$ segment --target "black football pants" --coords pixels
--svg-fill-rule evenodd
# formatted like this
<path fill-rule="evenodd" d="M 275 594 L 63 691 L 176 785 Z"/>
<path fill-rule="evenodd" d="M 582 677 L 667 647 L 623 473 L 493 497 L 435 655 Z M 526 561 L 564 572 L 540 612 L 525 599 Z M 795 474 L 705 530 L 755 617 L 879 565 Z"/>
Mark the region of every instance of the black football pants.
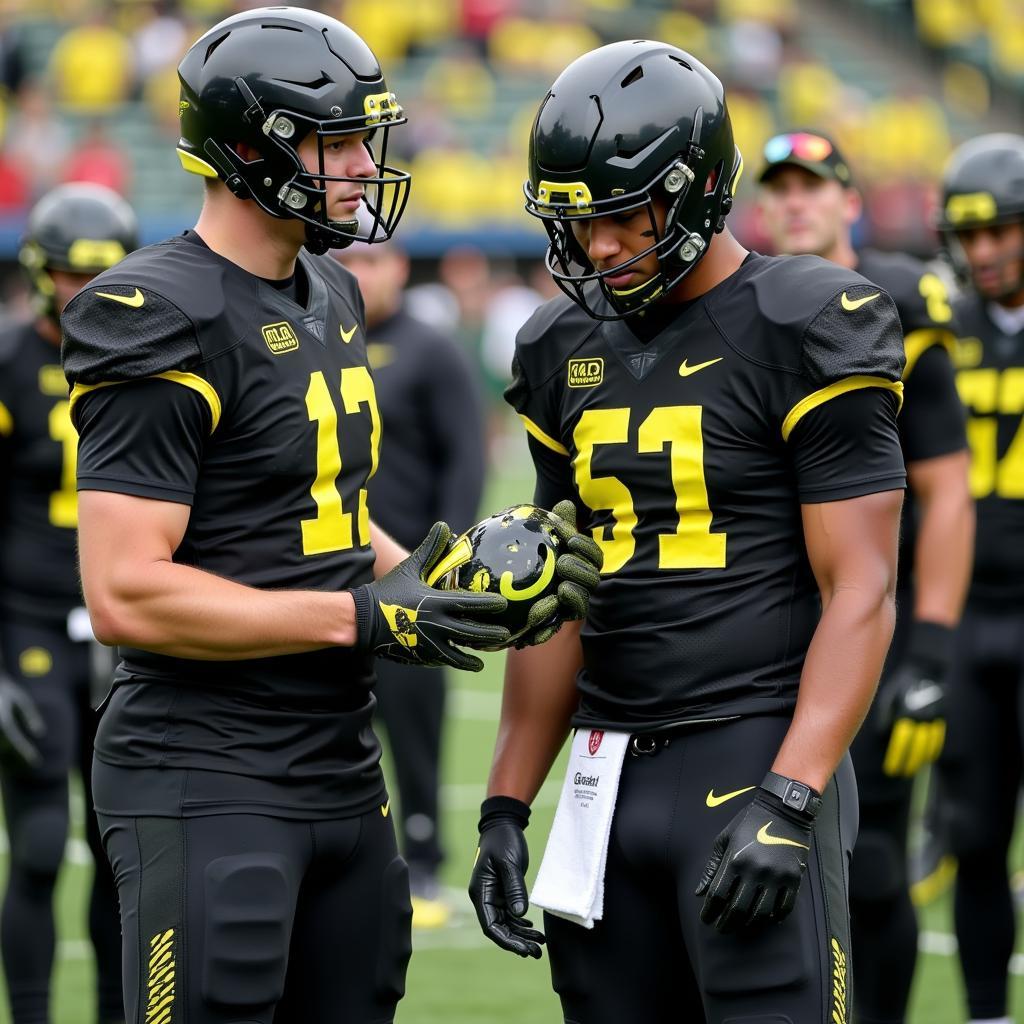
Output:
<path fill-rule="evenodd" d="M 791 720 L 787 717 L 751 717 L 713 726 L 687 726 L 662 735 L 652 754 L 626 755 L 609 844 L 603 919 L 590 930 L 545 913 L 552 978 L 567 1024 L 829 1024 L 849 1019 L 852 986 L 847 898 L 849 862 L 856 829 L 856 786 L 848 757 L 825 791 L 808 866 L 793 913 L 783 922 L 747 933 L 722 935 L 699 919 L 702 900 L 693 894 L 718 833 L 750 800 L 753 792 L 771 766 Z"/>
<path fill-rule="evenodd" d="M 391 756 L 395 766 L 401 827 L 401 850 L 413 873 L 432 875 L 443 861 L 439 832 L 439 779 L 441 744 L 445 699 L 445 675 L 443 669 L 415 667 L 379 659 L 375 662 L 377 711 L 386 728 Z"/>
<path fill-rule="evenodd" d="M 1024 747 L 1024 608 L 1012 605 L 992 606 L 970 600 L 959 628 L 950 696 L 947 739 L 939 765 L 944 829 L 958 863 L 954 902 L 957 939 L 971 1017 L 980 1019 L 1005 1017 L 1008 1009 L 1008 966 L 1015 942 L 1015 912 L 1008 876 L 1007 857 L 1016 818 Z"/>
<path fill-rule="evenodd" d="M 47 731 L 38 744 L 42 762 L 33 769 L 11 767 L 0 772 L 0 783 L 10 844 L 9 876 L 0 914 L 0 942 L 13 1024 L 48 1024 L 50 984 L 55 952 L 54 891 L 66 844 L 69 826 L 68 775 L 74 768 L 81 772 L 86 802 L 86 835 L 95 863 L 89 910 L 89 932 L 96 956 L 98 1012 L 102 1024 L 123 1019 L 119 925 L 116 894 L 110 869 L 101 845 L 92 808 L 90 769 L 97 716 L 90 706 L 90 645 L 69 640 L 64 626 L 8 622 L 0 628 L 3 662 L 11 676 L 24 686 L 41 713 Z"/>
<path fill-rule="evenodd" d="M 850 749 L 859 793 L 860 823 L 851 871 L 850 901 L 853 957 L 857 997 L 856 1024 L 903 1024 L 917 959 L 918 929 L 916 914 L 910 897 L 907 864 L 908 834 L 914 779 L 885 776 L 883 766 L 890 734 L 880 718 L 880 705 L 876 701 Z M 882 687 L 903 656 L 911 622 L 909 596 L 900 602 L 900 615 L 883 676 Z"/>
<path fill-rule="evenodd" d="M 114 871 L 121 905 L 126 1019 L 131 1024 L 388 1024 L 403 993 L 410 948 L 411 908 L 406 864 L 398 855 L 392 822 L 378 806 L 358 817 L 300 822 L 255 814 L 227 814 L 188 818 L 98 816 L 104 843 Z"/>

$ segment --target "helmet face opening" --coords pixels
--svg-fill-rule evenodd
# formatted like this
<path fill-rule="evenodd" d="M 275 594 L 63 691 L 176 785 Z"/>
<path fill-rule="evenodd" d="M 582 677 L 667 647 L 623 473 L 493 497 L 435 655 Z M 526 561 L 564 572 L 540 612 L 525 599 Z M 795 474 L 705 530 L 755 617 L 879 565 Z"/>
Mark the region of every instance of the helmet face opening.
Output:
<path fill-rule="evenodd" d="M 703 257 L 714 235 L 723 228 L 742 169 L 742 160 L 735 146 L 721 82 L 693 57 L 667 44 L 635 40 L 604 46 L 578 59 L 556 80 L 537 114 L 531 135 L 529 177 L 524 186 L 527 212 L 541 220 L 550 241 L 545 263 L 557 285 L 597 320 L 618 320 L 640 312 L 672 291 Z M 573 223 L 620 214 L 645 208 L 655 241 L 615 267 L 597 270 L 572 234 Z M 608 281 L 654 254 L 658 269 L 641 284 L 625 289 L 614 289 Z"/>
<path fill-rule="evenodd" d="M 389 130 L 407 121 L 394 93 L 388 90 L 375 57 L 360 37 L 332 17 L 296 8 L 270 8 L 240 14 L 214 27 L 191 48 L 179 66 L 181 131 L 178 153 L 185 170 L 222 180 L 237 197 L 253 200 L 272 217 L 301 220 L 306 226 L 306 248 L 318 254 L 359 240 L 369 243 L 390 239 L 406 207 L 411 175 L 386 163 Z M 364 177 L 326 174 L 325 144 L 331 137 L 365 132 L 363 143 L 373 162 L 375 172 Z M 341 220 L 329 217 L 327 184 L 334 182 L 358 184 L 362 192 L 360 215 Z M 316 167 L 312 171 L 303 163 L 297 148 L 310 135 L 317 141 Z M 240 144 L 256 150 L 260 158 L 246 162 L 238 152 Z"/>

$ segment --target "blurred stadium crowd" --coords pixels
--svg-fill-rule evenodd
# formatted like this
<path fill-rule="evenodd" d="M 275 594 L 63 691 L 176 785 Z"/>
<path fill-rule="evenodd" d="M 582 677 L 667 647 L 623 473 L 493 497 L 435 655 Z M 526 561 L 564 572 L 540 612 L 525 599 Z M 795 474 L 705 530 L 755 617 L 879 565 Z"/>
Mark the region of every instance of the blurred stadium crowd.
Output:
<path fill-rule="evenodd" d="M 827 130 L 850 160 L 867 204 L 857 241 L 929 255 L 935 247 L 928 219 L 935 181 L 951 146 L 984 127 L 1001 127 L 995 108 L 1018 99 L 1024 80 L 1024 22 L 1017 0 L 720 0 L 572 0 L 553 5 L 535 0 L 323 0 L 305 5 L 341 18 L 371 43 L 410 118 L 394 138 L 393 161 L 411 169 L 415 183 L 401 241 L 414 258 L 413 280 L 440 282 L 420 290 L 417 313 L 461 334 L 496 392 L 501 389 L 514 330 L 551 285 L 546 274 L 531 272 L 544 247 L 543 235 L 521 212 L 526 142 L 536 105 L 557 73 L 576 56 L 607 41 L 644 36 L 675 42 L 719 70 L 726 82 L 734 128 L 749 173 L 730 223 L 743 242 L 765 250 L 754 219 L 752 181 L 764 142 L 777 131 L 800 126 Z M 41 194 L 60 181 L 98 181 L 124 194 L 140 214 L 143 243 L 173 234 L 191 223 L 201 197 L 197 180 L 181 173 L 174 151 L 178 128 L 176 64 L 191 41 L 218 19 L 260 3 L 239 0 L 3 0 L 0 11 L 0 298 L 18 290 L 15 259 L 26 211 Z"/>

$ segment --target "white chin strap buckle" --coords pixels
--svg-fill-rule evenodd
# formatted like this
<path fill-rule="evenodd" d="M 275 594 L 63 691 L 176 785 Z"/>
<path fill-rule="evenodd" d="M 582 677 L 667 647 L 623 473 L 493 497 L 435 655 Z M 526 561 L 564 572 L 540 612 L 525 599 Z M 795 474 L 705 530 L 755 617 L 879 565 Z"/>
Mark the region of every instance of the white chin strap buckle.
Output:
<path fill-rule="evenodd" d="M 703 238 L 697 232 L 692 232 L 681 246 L 678 253 L 679 257 L 683 262 L 690 263 L 695 261 L 703 254 L 707 247 Z"/>

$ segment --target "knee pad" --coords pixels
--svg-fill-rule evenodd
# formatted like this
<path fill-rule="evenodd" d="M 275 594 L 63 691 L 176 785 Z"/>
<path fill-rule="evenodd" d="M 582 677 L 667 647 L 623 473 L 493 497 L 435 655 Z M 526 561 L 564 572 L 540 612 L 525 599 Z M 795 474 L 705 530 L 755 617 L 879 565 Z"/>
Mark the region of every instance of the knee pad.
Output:
<path fill-rule="evenodd" d="M 19 815 L 10 837 L 11 849 L 11 864 L 22 872 L 37 876 L 56 877 L 63 859 L 68 830 L 68 812 L 64 802 L 57 804 L 41 803 Z"/>
<path fill-rule="evenodd" d="M 407 863 L 400 857 L 395 857 L 383 872 L 381 879 L 381 941 L 377 964 L 376 986 L 379 997 L 388 1002 L 393 1000 L 396 1004 L 404 995 L 407 966 L 412 953 L 411 934 L 411 924 L 412 914 Z"/>
<path fill-rule="evenodd" d="M 276 1003 L 284 993 L 289 942 L 295 899 L 283 859 L 267 852 L 219 858 L 207 864 L 204 878 L 205 904 L 201 991 L 205 1001 L 228 1007 L 258 1007 Z"/>
<path fill-rule="evenodd" d="M 880 829 L 863 829 L 857 839 L 854 851 L 850 877 L 850 897 L 852 902 L 871 903 L 888 902 L 907 889 L 906 853 L 894 836 Z"/>

